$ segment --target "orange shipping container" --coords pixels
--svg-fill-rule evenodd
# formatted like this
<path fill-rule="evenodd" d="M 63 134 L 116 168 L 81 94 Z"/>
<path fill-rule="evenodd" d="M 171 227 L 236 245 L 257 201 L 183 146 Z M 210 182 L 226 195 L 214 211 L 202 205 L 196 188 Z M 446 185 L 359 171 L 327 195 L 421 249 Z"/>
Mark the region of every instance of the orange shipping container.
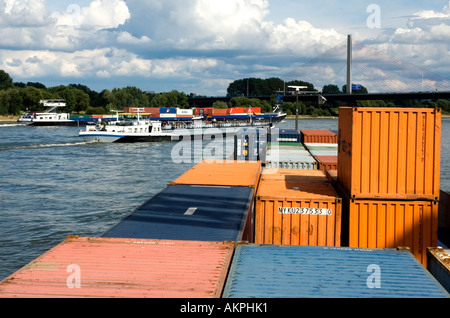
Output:
<path fill-rule="evenodd" d="M 261 180 L 256 196 L 255 211 L 255 244 L 301 245 L 328 246 L 340 246 L 341 226 L 341 200 L 329 183 L 315 182 L 309 183 L 269 180 Z"/>
<path fill-rule="evenodd" d="M 410 248 L 412 254 L 426 267 L 427 263 L 427 247 L 437 247 L 438 219 L 439 203 L 434 201 L 379 200 L 351 199 L 341 186 L 337 183 L 336 187 L 339 194 L 343 199 L 343 219 L 342 229 L 344 238 L 343 243 L 350 247 L 369 248 L 391 248 L 406 247 Z"/>
<path fill-rule="evenodd" d="M 326 172 L 325 174 L 329 182 L 333 185 L 337 183 L 337 170 L 335 169 L 329 169 L 331 170 L 326 170 Z"/>
<path fill-rule="evenodd" d="M 286 169 L 268 168 L 264 168 L 261 174 L 261 180 L 269 180 L 297 182 L 303 183 L 320 182 L 328 182 L 328 181 L 325 175 L 321 170 L 307 169 Z"/>
<path fill-rule="evenodd" d="M 335 133 L 329 130 L 301 130 L 302 140 L 302 142 L 307 143 L 338 143 L 338 135 Z"/>
<path fill-rule="evenodd" d="M 107 298 L 112 297 L 135 298 L 220 298 L 234 250 L 234 243 L 183 241 L 170 241 L 135 239 L 69 237 L 64 241 L 15 273 L 0 282 L 0 297 L 8 298 L 15 297 L 64 297 L 79 298 L 86 297 Z"/>
<path fill-rule="evenodd" d="M 208 160 L 204 160 L 192 168 L 171 183 L 171 185 L 197 185 L 220 186 L 239 186 L 257 188 L 261 174 L 261 161 L 249 162 L 234 161 L 212 162 L 208 162 Z"/>
<path fill-rule="evenodd" d="M 338 180 L 348 191 L 352 198 L 367 199 L 379 198 L 384 199 L 423 200 L 439 200 L 440 167 L 441 113 L 439 109 L 414 108 L 358 108 L 340 107 L 339 112 L 339 139 L 338 162 Z"/>
<path fill-rule="evenodd" d="M 213 109 L 211 115 L 214 116 L 226 116 L 227 114 L 227 109 Z"/>

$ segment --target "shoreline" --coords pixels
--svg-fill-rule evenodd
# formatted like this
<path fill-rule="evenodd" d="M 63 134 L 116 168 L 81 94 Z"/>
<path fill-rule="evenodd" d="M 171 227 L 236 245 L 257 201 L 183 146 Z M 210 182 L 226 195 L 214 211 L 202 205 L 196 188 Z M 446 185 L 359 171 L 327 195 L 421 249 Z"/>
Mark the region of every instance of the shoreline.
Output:
<path fill-rule="evenodd" d="M 6 116 L 2 115 L 0 117 L 0 123 L 16 123 L 18 118 L 18 116 L 10 115 Z"/>
<path fill-rule="evenodd" d="M 17 123 L 18 116 L 10 115 L 6 116 L 2 115 L 0 115 L 0 123 L 8 124 L 11 123 Z M 338 116 L 317 116 L 303 115 L 299 115 L 298 118 L 301 119 L 338 119 Z M 295 115 L 289 115 L 285 117 L 287 118 L 285 119 L 295 119 Z M 449 118 L 450 114 L 442 114 L 442 118 Z"/>

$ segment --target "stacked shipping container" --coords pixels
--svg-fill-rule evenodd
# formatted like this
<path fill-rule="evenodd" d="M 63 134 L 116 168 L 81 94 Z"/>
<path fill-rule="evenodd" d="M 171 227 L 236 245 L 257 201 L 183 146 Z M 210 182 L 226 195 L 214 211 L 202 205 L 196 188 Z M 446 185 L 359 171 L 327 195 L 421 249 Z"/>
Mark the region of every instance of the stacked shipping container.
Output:
<path fill-rule="evenodd" d="M 68 237 L 65 241 L 56 246 L 0 283 L 0 297 L 11 298 L 40 297 L 107 298 L 220 298 L 233 254 L 234 242 L 208 242 L 106 238 Z"/>
<path fill-rule="evenodd" d="M 401 245 L 410 247 L 413 254 L 426 266 L 426 248 L 437 246 L 438 206 L 439 194 L 441 114 L 438 109 L 396 108 L 358 108 L 342 107 L 339 111 L 339 140 L 337 186 L 343 199 L 344 210 L 348 212 L 344 229 L 348 231 L 349 247 L 390 248 Z"/>
<path fill-rule="evenodd" d="M 303 143 L 306 148 L 316 160 L 319 167 L 325 174 L 327 170 L 333 169 L 337 169 L 338 155 L 338 135 L 330 130 L 301 130 L 301 139 Z"/>
<path fill-rule="evenodd" d="M 234 160 L 243 161 L 260 161 L 265 165 L 268 144 L 267 146 L 267 129 L 263 128 L 250 128 L 246 129 L 240 129 L 235 132 L 234 141 Z"/>
<path fill-rule="evenodd" d="M 449 298 L 448 293 L 406 249 L 374 249 L 338 248 L 303 246 L 260 245 L 254 244 L 239 244 L 236 249 L 227 279 L 222 297 L 227 298 Z"/>
<path fill-rule="evenodd" d="M 104 234 L 103 237 L 133 238 L 207 241 L 253 241 L 253 207 L 255 190 L 259 181 L 261 168 L 260 162 L 248 162 L 240 163 L 236 162 L 210 163 L 205 160 L 178 178 L 162 191 L 133 212 Z"/>
<path fill-rule="evenodd" d="M 341 200 L 326 178 L 324 173 L 318 170 L 267 169 L 269 171 L 264 170 L 256 196 L 255 211 L 255 243 L 268 244 L 297 245 L 340 246 L 341 232 Z"/>
<path fill-rule="evenodd" d="M 294 130 L 277 130 L 268 135 L 268 140 L 267 153 L 265 159 L 265 165 L 267 168 L 290 169 L 317 169 L 317 162 L 309 152 L 305 148 L 300 141 L 300 135 Z"/>
<path fill-rule="evenodd" d="M 335 133 L 329 130 L 302 130 L 300 131 L 302 138 L 302 142 L 305 143 L 333 143 L 337 144 L 338 142 L 338 135 Z"/>

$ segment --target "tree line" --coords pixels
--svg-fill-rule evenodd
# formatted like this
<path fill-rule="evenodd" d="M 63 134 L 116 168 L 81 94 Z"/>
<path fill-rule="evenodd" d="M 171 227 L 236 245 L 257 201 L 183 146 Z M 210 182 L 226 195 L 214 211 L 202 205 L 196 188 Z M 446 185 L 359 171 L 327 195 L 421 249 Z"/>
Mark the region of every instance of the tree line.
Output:
<path fill-rule="evenodd" d="M 38 82 L 14 82 L 12 78 L 4 71 L 0 69 L 0 115 L 19 115 L 25 111 L 43 111 L 44 105 L 39 101 L 49 99 L 64 99 L 66 102 L 65 112 L 73 113 L 94 114 L 101 114 L 114 113 L 115 110 L 122 110 L 126 107 L 168 107 L 189 108 L 188 96 L 185 93 L 174 90 L 170 92 L 156 94 L 151 92 L 145 92 L 135 86 L 130 86 L 97 92 L 82 84 L 77 84 L 61 85 L 53 87 L 47 87 L 43 84 Z"/>
<path fill-rule="evenodd" d="M 19 115 L 25 111 L 42 111 L 44 106 L 39 101 L 47 99 L 64 99 L 66 103 L 65 113 L 102 114 L 112 113 L 116 110 L 121 110 L 125 107 L 173 107 L 185 109 L 190 108 L 189 97 L 199 97 L 192 93 L 188 94 L 174 90 L 162 93 L 146 92 L 134 86 L 130 86 L 97 92 L 82 84 L 61 85 L 53 87 L 47 87 L 43 84 L 38 82 L 15 82 L 6 71 L 0 70 L 0 115 Z M 319 92 L 313 84 L 299 80 L 285 82 L 278 78 L 261 79 L 257 78 L 243 78 L 230 83 L 227 89 L 227 95 L 231 97 L 228 103 L 217 101 L 211 106 L 217 108 L 242 107 L 260 107 L 262 111 L 266 113 L 275 110 L 283 111 L 288 115 L 294 115 L 298 107 L 298 115 L 321 116 L 338 116 L 337 112 L 340 105 L 336 102 L 326 102 L 320 105 L 316 102 L 283 102 L 278 98 L 279 94 L 287 94 L 290 86 L 306 86 L 305 91 Z M 444 113 L 450 113 L 450 100 L 422 101 L 403 100 L 401 101 L 359 101 L 357 106 L 368 107 L 426 107 L 441 108 Z M 331 84 L 323 87 L 321 94 L 340 94 L 346 91 L 345 85 L 341 89 L 336 85 Z M 363 85 L 361 90 L 353 93 L 369 93 Z M 259 96 L 270 96 L 269 100 L 257 98 Z"/>

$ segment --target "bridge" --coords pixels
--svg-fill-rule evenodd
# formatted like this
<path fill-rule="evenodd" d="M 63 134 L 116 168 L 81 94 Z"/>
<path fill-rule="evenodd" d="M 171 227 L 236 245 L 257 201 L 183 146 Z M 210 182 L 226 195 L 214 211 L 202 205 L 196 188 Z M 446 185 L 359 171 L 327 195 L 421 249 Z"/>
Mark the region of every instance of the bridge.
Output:
<path fill-rule="evenodd" d="M 383 100 L 387 101 L 410 100 L 427 100 L 450 99 L 450 80 L 440 75 L 423 68 L 380 51 L 362 43 L 353 44 L 350 34 L 347 40 L 328 50 L 299 67 L 280 77 L 284 81 L 302 80 L 313 84 L 318 91 L 317 93 L 300 92 L 296 97 L 295 92 L 284 91 L 283 102 L 289 102 L 302 101 L 319 102 L 319 94 L 330 102 L 338 102 L 348 105 L 353 105 L 362 100 Z M 194 97 L 189 99 L 190 107 L 211 107 L 214 102 L 218 101 L 229 102 L 231 97 L 224 96 L 220 97 Z M 347 91 L 342 94 L 321 94 L 320 92 L 324 86 L 336 83 L 346 84 Z M 353 89 L 355 82 L 357 87 L 362 85 L 368 89 L 369 94 L 361 94 Z M 273 96 L 246 96 L 250 98 L 257 98 L 263 100 L 268 100 Z"/>
<path fill-rule="evenodd" d="M 348 106 L 356 105 L 357 101 L 366 100 L 382 100 L 386 101 L 405 100 L 427 100 L 450 99 L 450 91 L 445 92 L 428 92 L 420 93 L 422 92 L 410 93 L 380 93 L 358 94 L 320 94 L 322 96 L 329 102 L 340 102 Z M 211 107 L 217 101 L 229 102 L 232 97 L 194 97 L 189 99 L 189 103 L 191 107 L 196 107 L 200 108 L 205 107 Z M 317 102 L 319 98 L 318 94 L 301 94 L 297 97 L 299 101 Z M 296 95 L 286 95 L 282 98 L 284 102 L 296 102 Z M 256 98 L 262 100 L 269 100 L 274 96 L 249 96 L 249 98 Z"/>

